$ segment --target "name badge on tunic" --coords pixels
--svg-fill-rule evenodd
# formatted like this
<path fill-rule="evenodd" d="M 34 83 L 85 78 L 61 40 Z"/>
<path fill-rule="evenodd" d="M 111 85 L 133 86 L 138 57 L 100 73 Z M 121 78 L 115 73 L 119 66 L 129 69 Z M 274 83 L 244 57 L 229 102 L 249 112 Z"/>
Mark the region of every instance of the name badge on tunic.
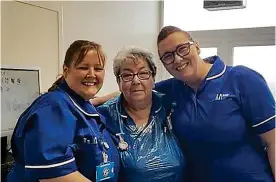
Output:
<path fill-rule="evenodd" d="M 100 165 L 96 166 L 96 182 L 103 181 L 114 177 L 114 162 L 109 162 L 108 159 L 108 155 L 104 152 L 102 152 L 103 156 L 103 163 Z"/>

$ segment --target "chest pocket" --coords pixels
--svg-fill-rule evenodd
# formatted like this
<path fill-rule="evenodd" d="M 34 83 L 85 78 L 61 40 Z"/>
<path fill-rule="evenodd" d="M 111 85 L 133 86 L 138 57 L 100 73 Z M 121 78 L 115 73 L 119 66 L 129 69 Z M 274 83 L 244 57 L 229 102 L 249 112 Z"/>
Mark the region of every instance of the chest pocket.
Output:
<path fill-rule="evenodd" d="M 239 110 L 239 105 L 237 101 L 236 96 L 232 95 L 228 95 L 224 96 L 223 94 L 216 94 L 218 95 L 214 98 L 216 99 L 211 99 L 208 103 L 210 110 L 211 108 L 210 112 L 218 114 L 212 116 L 216 116 L 220 117 L 224 115 L 227 117 L 228 114 L 231 114 L 236 111 Z"/>
<path fill-rule="evenodd" d="M 239 140 L 242 136 L 246 127 L 246 123 L 242 121 L 244 120 L 241 114 L 241 110 L 240 105 L 236 96 L 231 94 L 229 95 L 224 97 L 224 96 L 221 97 L 217 96 L 212 100 L 208 103 L 210 108 L 207 119 L 209 122 L 208 126 L 211 127 L 208 129 L 212 130 L 215 137 L 222 138 L 223 135 L 223 137 L 225 141 L 232 140 L 232 141 Z M 216 139 L 219 140 L 223 140 L 221 139 Z"/>
<path fill-rule="evenodd" d="M 101 164 L 103 159 L 102 158 L 101 142 L 103 139 L 103 135 L 101 135 L 99 131 L 99 127 L 94 117 L 88 116 L 86 116 L 86 120 L 80 121 L 81 125 L 78 131 L 78 134 L 76 139 L 76 143 L 78 147 L 75 158 L 76 158 L 76 162 L 80 172 L 86 176 L 90 178 L 95 175 L 96 167 L 97 165 Z"/>
<path fill-rule="evenodd" d="M 83 153 L 85 153 L 81 156 L 83 157 L 86 153 L 89 153 L 90 156 L 95 156 L 95 155 L 100 153 L 98 137 L 94 136 L 96 135 L 84 134 L 83 136 L 79 136 L 79 138 L 77 144 L 79 148 L 79 151 Z"/>

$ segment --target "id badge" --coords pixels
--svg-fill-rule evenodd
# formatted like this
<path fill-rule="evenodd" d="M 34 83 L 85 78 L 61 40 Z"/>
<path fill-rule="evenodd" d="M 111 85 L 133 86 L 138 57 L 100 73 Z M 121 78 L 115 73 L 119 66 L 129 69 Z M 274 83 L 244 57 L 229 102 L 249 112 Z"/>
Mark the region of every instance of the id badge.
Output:
<path fill-rule="evenodd" d="M 107 162 L 109 163 L 105 163 L 98 166 L 96 166 L 96 182 L 102 181 L 108 179 L 113 178 L 114 176 L 114 162 Z"/>

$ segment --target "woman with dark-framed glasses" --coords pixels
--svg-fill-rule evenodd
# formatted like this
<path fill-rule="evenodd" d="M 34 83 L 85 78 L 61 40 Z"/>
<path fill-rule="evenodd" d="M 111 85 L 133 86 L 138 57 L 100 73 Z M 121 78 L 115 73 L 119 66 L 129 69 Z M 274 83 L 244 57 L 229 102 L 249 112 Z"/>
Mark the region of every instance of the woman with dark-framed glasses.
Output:
<path fill-rule="evenodd" d="M 184 31 L 177 27 L 171 26 L 167 26 L 161 29 L 157 39 L 158 53 L 163 64 L 166 69 L 174 78 L 159 82 L 155 86 L 155 90 L 165 94 L 163 102 L 174 103 L 174 111 L 171 116 L 173 129 L 174 133 L 179 141 L 186 157 L 188 182 L 275 182 L 275 100 L 264 79 L 259 73 L 244 66 L 226 66 L 219 56 L 215 56 L 204 59 L 200 58 L 200 46 L 191 36 L 188 32 Z M 93 101 L 97 104 L 107 101 L 112 95 Z"/>
<path fill-rule="evenodd" d="M 114 60 L 113 69 L 119 88 L 122 93 L 120 96 L 113 99 L 98 107 L 98 111 L 106 117 L 107 127 L 112 135 L 117 144 L 121 160 L 121 168 L 119 177 L 121 182 L 183 182 L 184 180 L 184 174 L 185 160 L 177 140 L 172 132 L 170 117 L 173 111 L 173 104 L 165 105 L 164 95 L 153 91 L 154 81 L 156 73 L 156 67 L 153 58 L 153 54 L 143 49 L 135 47 L 126 47 L 118 53 Z"/>
<path fill-rule="evenodd" d="M 187 161 L 187 165 L 189 178 L 188 182 L 271 182 L 275 181 L 275 149 L 275 101 L 263 77 L 259 73 L 244 66 L 226 66 L 219 56 L 215 56 L 204 59 L 200 57 L 200 48 L 198 43 L 193 39 L 189 33 L 173 26 L 165 26 L 159 33 L 157 42 L 160 59 L 166 69 L 174 78 L 157 83 L 155 89 L 165 94 L 170 101 L 176 104 L 175 111 L 172 115 L 174 132 L 183 147 Z"/>

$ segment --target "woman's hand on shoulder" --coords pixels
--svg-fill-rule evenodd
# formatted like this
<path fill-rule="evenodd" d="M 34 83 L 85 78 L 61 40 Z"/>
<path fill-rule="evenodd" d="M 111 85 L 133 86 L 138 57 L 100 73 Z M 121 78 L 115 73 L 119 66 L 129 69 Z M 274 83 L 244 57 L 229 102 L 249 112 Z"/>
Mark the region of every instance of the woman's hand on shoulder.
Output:
<path fill-rule="evenodd" d="M 92 98 L 94 99 L 90 99 L 90 101 L 94 106 L 98 106 L 103 104 L 109 100 L 120 95 L 122 93 L 119 91 L 115 91 L 117 92 L 113 92 L 109 94 L 103 96 Z"/>

